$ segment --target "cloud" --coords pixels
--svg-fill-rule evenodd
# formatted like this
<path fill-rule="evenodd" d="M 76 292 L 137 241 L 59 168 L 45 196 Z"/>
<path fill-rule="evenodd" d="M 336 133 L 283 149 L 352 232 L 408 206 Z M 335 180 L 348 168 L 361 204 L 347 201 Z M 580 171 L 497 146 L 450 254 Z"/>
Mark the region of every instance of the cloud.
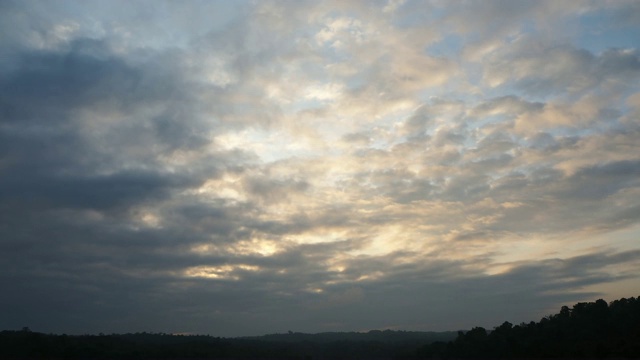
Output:
<path fill-rule="evenodd" d="M 539 2 L 474 2 L 464 5 L 394 1 L 381 3 L 213 3 L 177 8 L 173 5 L 76 3 L 2 3 L 0 78 L 0 284 L 5 291 L 0 304 L 10 311 L 0 327 L 71 333 L 149 331 L 209 333 L 226 336 L 288 331 L 344 331 L 380 328 L 447 330 L 533 320 L 571 302 L 613 296 L 638 280 L 637 246 L 624 234 L 638 232 L 638 141 L 638 48 L 615 34 L 613 19 L 631 3 L 608 4 Z M 581 34 L 602 30 L 615 45 L 597 51 L 580 45 Z M 600 14 L 608 27 L 589 26 L 588 17 Z M 559 36 L 574 24 L 578 33 Z M 449 50 L 434 53 L 433 45 Z"/>
<path fill-rule="evenodd" d="M 637 53 L 632 49 L 609 49 L 600 54 L 594 54 L 587 50 L 566 46 L 558 45 L 554 46 L 525 36 L 491 53 L 484 69 L 483 79 L 488 86 L 493 87 L 511 85 L 520 88 L 526 93 L 538 95 L 542 94 L 566 92 L 577 93 L 599 86 L 610 86 L 630 84 L 626 81 L 639 75 L 640 65 Z"/>

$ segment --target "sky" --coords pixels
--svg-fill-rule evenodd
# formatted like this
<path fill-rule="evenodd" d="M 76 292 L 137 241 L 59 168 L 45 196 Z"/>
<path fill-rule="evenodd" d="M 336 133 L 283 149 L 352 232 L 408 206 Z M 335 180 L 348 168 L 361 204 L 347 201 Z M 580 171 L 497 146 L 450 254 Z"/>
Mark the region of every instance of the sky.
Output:
<path fill-rule="evenodd" d="M 226 337 L 288 332 L 367 331 L 373 329 L 442 331 L 534 321 L 580 301 L 610 300 L 640 295 L 640 1 L 267 1 L 2 1 L 0 10 L 0 328 L 71 334 L 140 332 L 195 333 Z"/>

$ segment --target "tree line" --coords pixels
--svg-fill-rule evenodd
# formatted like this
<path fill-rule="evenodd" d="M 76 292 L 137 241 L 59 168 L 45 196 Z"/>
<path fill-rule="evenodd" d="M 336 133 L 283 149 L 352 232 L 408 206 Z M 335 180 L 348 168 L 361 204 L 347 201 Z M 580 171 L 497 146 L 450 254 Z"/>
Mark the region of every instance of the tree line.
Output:
<path fill-rule="evenodd" d="M 558 313 L 544 317 L 538 322 L 523 323 L 516 325 L 506 322 L 489 331 L 481 327 L 475 327 L 465 332 L 459 332 L 457 338 L 450 342 L 434 342 L 419 349 L 416 355 L 421 358 L 600 358 L 640 358 L 640 298 L 631 297 L 617 300 L 608 303 L 601 299 L 594 302 L 579 302 L 571 308 L 563 306 Z"/>
<path fill-rule="evenodd" d="M 571 307 L 563 306 L 557 314 L 546 316 L 539 321 L 516 325 L 506 322 L 490 330 L 477 326 L 468 331 L 448 332 L 420 332 L 375 330 L 365 333 L 333 333 L 307 334 L 290 332 L 256 337 L 224 338 L 201 335 L 176 335 L 160 333 L 144 333 L 84 335 L 44 334 L 27 329 L 0 331 L 0 358 L 28 359 L 72 359 L 76 358 L 89 359 L 252 359 L 418 359 L 491 358 L 640 358 L 640 298 L 631 297 L 608 302 L 601 300 L 577 303 Z"/>

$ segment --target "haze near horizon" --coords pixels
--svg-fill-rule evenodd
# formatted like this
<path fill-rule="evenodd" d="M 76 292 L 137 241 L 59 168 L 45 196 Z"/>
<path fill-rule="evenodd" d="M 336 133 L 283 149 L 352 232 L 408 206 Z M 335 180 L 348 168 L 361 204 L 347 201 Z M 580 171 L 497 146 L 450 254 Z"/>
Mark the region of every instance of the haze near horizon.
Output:
<path fill-rule="evenodd" d="M 640 281 L 640 1 L 401 1 L 0 1 L 0 221 L 0 328 L 60 333 L 164 332 L 240 336 L 288 332 L 367 331 L 373 329 L 441 331 L 535 320 L 573 302 L 638 296 Z"/>

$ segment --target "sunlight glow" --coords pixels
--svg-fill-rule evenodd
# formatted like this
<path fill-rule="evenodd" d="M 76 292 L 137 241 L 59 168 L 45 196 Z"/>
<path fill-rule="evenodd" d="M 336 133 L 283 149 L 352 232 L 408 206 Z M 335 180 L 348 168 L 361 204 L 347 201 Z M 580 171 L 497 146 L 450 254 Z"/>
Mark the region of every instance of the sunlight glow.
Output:
<path fill-rule="evenodd" d="M 183 275 L 186 277 L 194 277 L 214 279 L 239 281 L 238 280 L 242 279 L 242 272 L 256 272 L 260 270 L 260 267 L 254 265 L 240 264 L 238 265 L 206 266 L 202 266 L 192 267 L 184 270 Z"/>

